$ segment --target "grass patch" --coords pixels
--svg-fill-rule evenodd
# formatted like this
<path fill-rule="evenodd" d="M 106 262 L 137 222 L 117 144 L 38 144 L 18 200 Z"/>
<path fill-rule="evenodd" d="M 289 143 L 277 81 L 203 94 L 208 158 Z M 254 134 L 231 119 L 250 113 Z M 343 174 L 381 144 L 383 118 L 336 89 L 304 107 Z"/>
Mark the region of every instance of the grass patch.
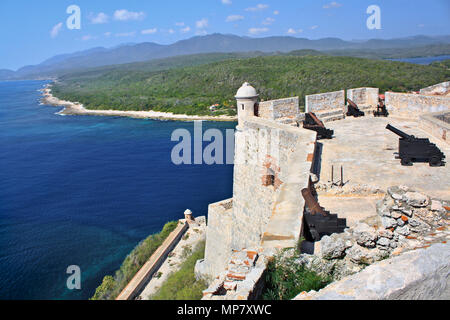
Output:
<path fill-rule="evenodd" d="M 202 241 L 187 259 L 182 264 L 179 270 L 171 274 L 158 291 L 150 298 L 153 300 L 200 300 L 202 297 L 202 291 L 207 288 L 207 284 L 203 281 L 197 281 L 194 272 L 194 268 L 197 260 L 204 258 L 205 245 L 205 241 Z"/>
<path fill-rule="evenodd" d="M 283 258 L 283 253 L 278 255 L 269 263 L 266 275 L 266 285 L 262 295 L 263 300 L 289 300 L 293 298 L 303 291 L 319 290 L 327 285 L 332 281 L 331 277 L 323 277 L 313 270 L 307 268 L 295 262 L 297 255 L 287 258 Z"/>
<path fill-rule="evenodd" d="M 137 245 L 129 255 L 124 260 L 119 270 L 116 271 L 114 277 L 110 275 L 105 276 L 100 286 L 96 290 L 94 295 L 90 300 L 112 300 L 116 298 L 134 276 L 150 257 L 159 247 L 169 235 L 176 227 L 178 223 L 176 220 L 165 224 L 161 232 L 150 236 Z"/>

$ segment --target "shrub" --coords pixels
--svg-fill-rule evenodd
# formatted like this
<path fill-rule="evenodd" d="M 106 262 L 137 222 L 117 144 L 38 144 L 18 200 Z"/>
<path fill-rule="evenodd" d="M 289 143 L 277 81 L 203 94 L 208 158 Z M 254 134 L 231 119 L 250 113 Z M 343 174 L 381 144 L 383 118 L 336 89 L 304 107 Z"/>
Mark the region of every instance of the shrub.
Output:
<path fill-rule="evenodd" d="M 313 270 L 309 269 L 304 266 L 299 264 L 295 261 L 297 257 L 295 255 L 284 259 L 283 254 L 279 254 L 269 263 L 266 275 L 266 285 L 262 296 L 264 300 L 288 300 L 293 298 L 303 291 L 319 290 L 327 285 L 331 282 L 331 277 L 323 277 Z"/>
<path fill-rule="evenodd" d="M 197 260 L 204 258 L 205 243 L 203 240 L 193 252 L 182 264 L 179 270 L 171 274 L 158 291 L 157 293 L 150 297 L 153 300 L 200 300 L 202 297 L 202 291 L 207 288 L 207 284 L 201 280 L 196 280 L 194 272 L 194 268 Z"/>

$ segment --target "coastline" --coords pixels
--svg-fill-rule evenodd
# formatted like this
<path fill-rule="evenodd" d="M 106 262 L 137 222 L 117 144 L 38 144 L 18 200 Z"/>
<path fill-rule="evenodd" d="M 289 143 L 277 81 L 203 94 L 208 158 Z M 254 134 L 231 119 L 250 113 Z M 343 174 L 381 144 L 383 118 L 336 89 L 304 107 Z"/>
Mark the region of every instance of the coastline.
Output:
<path fill-rule="evenodd" d="M 136 118 L 143 119 L 165 120 L 186 121 L 193 121 L 197 120 L 210 121 L 237 121 L 237 116 L 227 116 L 223 115 L 219 116 L 194 116 L 182 114 L 175 114 L 167 112 L 149 111 L 131 111 L 109 110 L 90 110 L 85 108 L 82 104 L 75 102 L 67 101 L 59 99 L 52 95 L 51 90 L 51 84 L 47 84 L 41 91 L 43 96 L 41 100 L 43 104 L 60 107 L 64 108 L 56 114 L 63 115 L 77 115 L 100 116 L 115 116 Z"/>

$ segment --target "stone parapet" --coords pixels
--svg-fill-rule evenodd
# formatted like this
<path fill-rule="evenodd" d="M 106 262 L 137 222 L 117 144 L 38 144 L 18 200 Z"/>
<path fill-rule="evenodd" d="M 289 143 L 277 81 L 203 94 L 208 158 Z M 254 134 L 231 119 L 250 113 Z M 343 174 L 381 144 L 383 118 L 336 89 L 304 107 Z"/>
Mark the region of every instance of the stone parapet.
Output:
<path fill-rule="evenodd" d="M 385 92 L 385 103 L 390 115 L 405 118 L 410 118 L 418 120 L 420 116 L 426 113 L 442 112 L 450 109 L 450 97 L 404 93 Z"/>
<path fill-rule="evenodd" d="M 305 98 L 305 112 L 312 112 L 317 113 L 335 111 L 339 110 L 342 112 L 344 111 L 345 101 L 345 90 L 339 90 L 341 91 L 329 92 L 320 94 L 308 95 Z"/>
<path fill-rule="evenodd" d="M 442 141 L 450 144 L 450 123 L 442 120 L 447 118 L 450 114 L 450 111 L 443 111 L 445 112 L 440 112 L 421 115 L 419 124 L 422 129 Z"/>
<path fill-rule="evenodd" d="M 213 278 L 217 274 L 225 269 L 227 262 L 230 258 L 232 249 L 231 244 L 233 221 L 232 216 L 233 200 L 232 198 L 208 205 L 208 222 L 206 232 L 206 236 L 205 259 L 197 263 L 195 270 L 197 276 L 209 280 Z"/>
<path fill-rule="evenodd" d="M 435 94 L 446 94 L 449 92 L 450 88 L 450 81 L 446 81 L 448 82 L 445 82 L 434 85 L 424 88 L 420 90 L 420 94 L 424 95 Z"/>
<path fill-rule="evenodd" d="M 268 101 L 260 102 L 258 108 L 258 117 L 271 120 L 286 119 L 291 119 L 295 121 L 299 113 L 299 97 L 290 97 L 292 98 L 287 98 Z"/>
<path fill-rule="evenodd" d="M 373 108 L 374 110 L 377 106 L 378 102 L 379 88 L 374 88 L 365 87 L 352 89 L 347 90 L 347 98 L 351 100 L 356 104 L 357 104 L 360 109 L 365 109 L 367 110 Z"/>

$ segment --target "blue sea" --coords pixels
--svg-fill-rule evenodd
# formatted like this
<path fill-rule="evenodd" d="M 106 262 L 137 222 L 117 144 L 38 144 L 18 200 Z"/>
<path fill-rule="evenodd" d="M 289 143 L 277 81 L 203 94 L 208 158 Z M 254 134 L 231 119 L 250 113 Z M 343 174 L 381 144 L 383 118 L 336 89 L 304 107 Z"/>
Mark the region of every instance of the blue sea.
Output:
<path fill-rule="evenodd" d="M 14 82 L 0 82 L 0 299 L 89 299 L 104 276 L 118 269 L 124 258 L 138 243 L 149 235 L 159 231 L 167 221 L 182 218 L 185 209 L 190 208 L 196 216 L 207 215 L 207 204 L 232 197 L 232 165 L 174 165 L 171 161 L 171 149 L 178 143 L 170 141 L 174 129 L 185 128 L 193 133 L 194 122 L 159 121 L 112 117 L 71 116 L 55 115 L 59 108 L 39 104 L 40 91 L 47 81 L 20 81 Z M 68 290 L 66 268 L 71 265 L 78 265 L 81 269 L 81 290 Z M 203 122 L 203 129 L 216 128 L 221 130 L 234 129 L 236 123 Z"/>

